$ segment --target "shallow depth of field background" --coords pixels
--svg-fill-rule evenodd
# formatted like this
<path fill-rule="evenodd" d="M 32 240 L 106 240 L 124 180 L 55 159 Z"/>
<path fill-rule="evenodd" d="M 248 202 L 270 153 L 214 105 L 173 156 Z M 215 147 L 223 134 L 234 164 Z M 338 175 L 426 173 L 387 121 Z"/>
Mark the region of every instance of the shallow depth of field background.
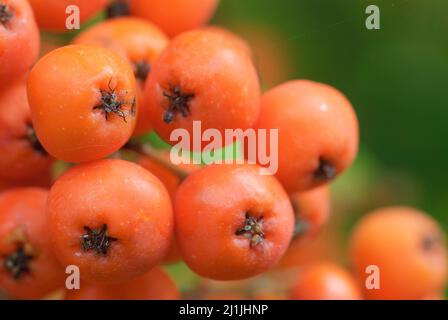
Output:
<path fill-rule="evenodd" d="M 446 35 L 448 31 L 448 1 L 438 0 L 427 1 L 409 0 L 368 1 L 298 0 L 223 0 L 213 22 L 236 31 L 253 44 L 264 82 L 265 89 L 288 79 L 305 78 L 330 84 L 343 91 L 353 103 L 360 120 L 361 148 L 359 156 L 353 168 L 338 180 L 335 187 L 335 201 L 344 211 L 336 214 L 348 215 L 353 218 L 369 209 L 384 205 L 399 204 L 413 205 L 430 212 L 448 229 L 448 144 L 444 139 L 448 137 L 448 43 Z M 366 30 L 365 25 L 365 8 L 370 4 L 379 5 L 381 12 L 381 30 Z"/>
<path fill-rule="evenodd" d="M 445 140 L 448 136 L 448 12 L 448 1 L 389 0 L 385 1 L 371 0 L 342 1 L 326 0 L 223 0 L 213 22 L 231 29 L 243 36 L 253 45 L 265 89 L 289 79 L 302 78 L 328 83 L 343 91 L 354 105 L 360 121 L 360 153 L 353 167 L 336 182 L 333 190 L 334 206 L 333 217 L 324 233 L 309 250 L 308 259 L 332 259 L 346 263 L 346 243 L 351 227 L 361 215 L 377 207 L 389 205 L 411 205 L 424 210 L 433 215 L 448 231 L 448 144 Z M 379 5 L 381 12 L 381 30 L 366 30 L 365 25 L 365 9 L 370 4 Z"/>
<path fill-rule="evenodd" d="M 355 107 L 360 123 L 360 153 L 352 168 L 336 180 L 333 190 L 333 214 L 331 220 L 318 238 L 295 257 L 293 263 L 330 260 L 347 265 L 347 242 L 351 229 L 360 216 L 375 208 L 392 205 L 409 205 L 423 210 L 434 216 L 447 232 L 448 225 L 448 143 L 444 140 L 448 136 L 448 1 L 444 0 L 261 0 L 221 0 L 220 6 L 212 22 L 238 33 L 252 45 L 264 90 L 291 79 L 302 78 L 327 83 L 343 91 Z M 200 280 L 181 263 L 167 268 L 188 297 L 197 297 L 194 288 L 201 287 Z M 381 12 L 381 30 L 366 30 L 366 7 L 371 4 L 379 5 Z M 269 280 L 257 280 L 262 288 L 270 287 Z M 231 284 L 223 289 L 231 293 L 234 289 Z M 43 38 L 55 36 L 43 34 Z"/>

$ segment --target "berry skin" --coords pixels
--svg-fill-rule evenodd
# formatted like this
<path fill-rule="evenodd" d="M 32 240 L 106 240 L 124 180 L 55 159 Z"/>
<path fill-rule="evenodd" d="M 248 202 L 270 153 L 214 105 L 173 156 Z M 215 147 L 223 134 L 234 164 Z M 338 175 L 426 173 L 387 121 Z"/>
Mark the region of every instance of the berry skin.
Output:
<path fill-rule="evenodd" d="M 39 34 L 37 26 L 35 22 L 31 8 L 26 0 L 0 0 L 0 87 L 8 86 L 18 79 L 22 79 L 37 59 L 39 51 Z"/>
<path fill-rule="evenodd" d="M 65 294 L 65 300 L 176 300 L 180 298 L 180 294 L 173 281 L 161 268 L 157 267 L 142 275 L 122 283 L 106 284 L 97 284 L 81 283 L 80 290 L 67 290 Z"/>
<path fill-rule="evenodd" d="M 166 254 L 172 239 L 173 222 L 171 201 L 168 192 L 158 179 L 140 166 L 126 161 L 109 159 L 91 162 L 73 167 L 58 179 L 50 191 L 47 214 L 52 223 L 49 229 L 55 254 L 63 265 L 78 265 L 84 280 L 91 282 L 114 282 L 123 281 L 143 274 L 162 261 Z"/>
<path fill-rule="evenodd" d="M 295 234 L 293 243 L 298 242 L 305 243 L 314 237 L 326 223 L 330 215 L 330 211 L 331 207 L 330 202 L 330 191 L 328 186 L 323 186 L 304 192 L 292 194 L 291 199 L 295 214 Z"/>
<path fill-rule="evenodd" d="M 436 222 L 429 216 L 413 208 L 401 207 L 389 207 L 376 210 L 368 214 L 359 221 L 354 230 L 351 239 L 351 248 L 350 255 L 360 283 L 363 287 L 369 274 L 366 274 L 366 267 L 370 265 L 378 266 L 380 273 L 380 289 L 365 289 L 364 294 L 369 299 L 420 299 L 427 295 L 443 290 L 447 277 L 447 250 L 442 232 Z"/>
<path fill-rule="evenodd" d="M 259 166 L 247 165 L 210 165 L 190 175 L 179 188 L 175 201 L 175 229 L 178 246 L 184 260 L 193 271 L 204 277 L 219 280 L 234 280 L 248 278 L 264 272 L 277 263 L 286 250 L 293 233 L 293 211 L 287 195 L 275 177 L 259 174 Z"/>
<path fill-rule="evenodd" d="M 65 275 L 63 270 L 51 254 L 48 232 L 48 226 L 45 215 L 45 208 L 48 195 L 48 190 L 37 188 L 17 188 L 0 193 L 0 288 L 6 292 L 10 297 L 20 299 L 39 299 L 52 292 L 63 287 Z"/>
<path fill-rule="evenodd" d="M 193 121 L 201 121 L 202 131 L 211 128 L 219 130 L 224 137 L 224 129 L 249 128 L 254 124 L 259 114 L 259 100 L 260 90 L 257 73 L 249 56 L 236 44 L 231 42 L 226 35 L 210 30 L 203 29 L 184 33 L 172 40 L 156 61 L 146 84 L 144 101 L 148 106 L 155 131 L 167 142 L 173 144 L 177 141 L 170 141 L 170 136 L 174 129 L 181 128 L 186 129 L 193 136 Z"/>
<path fill-rule="evenodd" d="M 105 8 L 109 0 L 28 0 L 33 9 L 35 17 L 40 29 L 52 32 L 67 32 L 66 21 L 69 15 L 66 12 L 66 8 L 71 5 L 76 5 L 79 9 L 80 17 L 80 21 L 82 24 Z"/>
<path fill-rule="evenodd" d="M 54 50 L 41 59 L 33 68 L 28 79 L 28 98 L 30 105 L 33 123 L 39 140 L 47 151 L 56 158 L 69 162 L 80 162 L 96 160 L 108 156 L 123 146 L 129 139 L 134 129 L 136 110 L 136 83 L 133 71 L 126 60 L 108 50 L 91 46 L 71 45 Z"/>
<path fill-rule="evenodd" d="M 150 21 L 156 24 L 165 32 L 172 37 L 189 30 L 198 28 L 205 24 L 212 16 L 220 0 L 154 0 L 150 1 L 144 0 L 132 0 L 130 3 L 130 9 L 131 15 L 139 17 Z"/>
<path fill-rule="evenodd" d="M 22 81 L 0 90 L 0 166 L 0 181 L 7 185 L 14 186 L 26 185 L 47 186 L 49 187 L 51 178 L 50 172 L 53 160 L 46 152 L 39 142 L 35 134 L 31 121 L 31 116 L 27 98 L 25 81 Z"/>
<path fill-rule="evenodd" d="M 361 292 L 353 276 L 340 266 L 332 263 L 316 263 L 304 267 L 300 272 L 291 292 L 291 299 L 296 300 L 358 300 L 362 299 Z"/>
<path fill-rule="evenodd" d="M 127 59 L 132 66 L 139 85 L 137 90 L 139 99 L 138 116 L 134 135 L 140 135 L 151 130 L 149 110 L 142 107 L 143 88 L 155 60 L 166 46 L 168 42 L 167 36 L 157 27 L 149 22 L 135 18 L 125 17 L 105 21 L 88 29 L 82 33 L 74 40 L 74 44 L 94 45 L 111 50 Z"/>
<path fill-rule="evenodd" d="M 261 101 L 261 113 L 256 125 L 256 129 L 278 129 L 278 152 L 279 166 L 276 176 L 289 193 L 308 190 L 329 182 L 350 166 L 357 153 L 358 143 L 358 123 L 356 115 L 349 101 L 337 90 L 327 85 L 305 80 L 295 80 L 280 85 L 270 90 L 263 95 Z"/>
<path fill-rule="evenodd" d="M 167 189 L 173 202 L 174 202 L 175 195 L 180 184 L 181 180 L 178 176 L 169 169 L 158 163 L 154 160 L 148 157 L 141 155 L 138 159 L 137 163 L 150 172 L 156 176 L 164 185 Z M 165 264 L 170 264 L 178 262 L 181 258 L 175 239 L 173 239 L 166 257 L 163 262 Z M 179 165 L 179 168 L 187 173 L 191 173 L 199 169 L 199 165 L 189 164 L 185 164 L 183 165 Z M 171 161 L 170 160 L 169 152 L 165 152 L 161 151 L 161 157 L 167 161 Z"/>
<path fill-rule="evenodd" d="M 237 34 L 225 28 L 213 25 L 209 25 L 202 28 L 200 29 L 210 32 L 214 32 L 218 34 L 224 38 L 227 38 L 229 45 L 233 45 L 236 48 L 240 50 L 252 59 L 254 59 L 252 49 L 249 44 L 245 39 L 241 37 Z"/>

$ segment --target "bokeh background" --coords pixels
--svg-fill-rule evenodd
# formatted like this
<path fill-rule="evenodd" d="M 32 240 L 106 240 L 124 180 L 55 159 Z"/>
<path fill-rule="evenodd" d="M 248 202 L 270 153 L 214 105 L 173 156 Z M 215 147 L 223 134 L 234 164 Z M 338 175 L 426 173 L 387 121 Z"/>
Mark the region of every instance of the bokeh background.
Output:
<path fill-rule="evenodd" d="M 445 140 L 448 136 L 448 0 L 423 1 L 419 0 L 277 0 L 223 0 L 212 23 L 229 28 L 244 37 L 252 45 L 265 90 L 289 79 L 303 78 L 331 84 L 345 93 L 355 107 L 360 123 L 360 153 L 353 167 L 336 181 L 333 188 L 333 216 L 325 231 L 291 263 L 314 260 L 331 260 L 347 264 L 346 243 L 352 227 L 360 216 L 375 208 L 391 205 L 407 205 L 419 208 L 434 216 L 447 232 L 448 228 L 448 144 Z M 366 7 L 372 3 L 380 7 L 381 30 L 369 30 L 365 27 Z"/>
<path fill-rule="evenodd" d="M 375 208 L 392 205 L 414 206 L 427 212 L 436 218 L 446 231 L 448 230 L 448 144 L 445 140 L 448 136 L 448 0 L 222 0 L 212 23 L 236 32 L 251 43 L 264 90 L 291 79 L 302 78 L 330 84 L 345 93 L 356 109 L 360 123 L 360 153 L 352 168 L 336 180 L 333 187 L 333 212 L 329 224 L 313 242 L 288 261 L 291 266 L 313 261 L 330 260 L 349 266 L 347 258 L 347 241 L 354 223 L 364 214 Z M 200 280 L 181 263 L 167 268 L 187 296 L 195 298 L 241 298 L 243 291 L 252 290 L 251 298 L 281 298 L 279 284 L 288 277 L 276 272 L 248 283 L 217 283 Z M 380 7 L 381 30 L 366 30 L 366 7 L 372 4 Z M 62 45 L 68 41 L 67 36 L 43 34 L 44 43 L 43 52 L 51 50 L 53 45 Z M 102 19 L 98 16 L 91 23 Z"/>

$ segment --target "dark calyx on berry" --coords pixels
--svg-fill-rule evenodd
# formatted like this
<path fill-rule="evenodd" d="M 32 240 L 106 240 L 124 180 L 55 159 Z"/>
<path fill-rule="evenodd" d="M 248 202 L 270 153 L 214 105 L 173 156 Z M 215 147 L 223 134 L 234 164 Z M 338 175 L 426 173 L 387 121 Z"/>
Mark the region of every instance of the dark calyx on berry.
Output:
<path fill-rule="evenodd" d="M 139 80 L 143 82 L 145 82 L 150 72 L 151 68 L 150 64 L 146 61 L 145 60 L 141 60 L 134 63 L 134 71 L 135 77 Z"/>
<path fill-rule="evenodd" d="M 126 0 L 114 0 L 106 9 L 106 15 L 108 19 L 115 18 L 125 16 L 129 16 L 130 12 L 129 5 Z"/>
<path fill-rule="evenodd" d="M 135 116 L 135 106 L 136 102 L 135 98 L 130 102 L 122 101 L 118 96 L 115 90 L 111 88 L 109 82 L 109 90 L 104 90 L 100 89 L 101 96 L 101 100 L 99 104 L 92 109 L 97 110 L 103 110 L 106 120 L 108 120 L 110 114 L 115 114 L 122 118 L 127 123 L 127 112 L 123 109 L 126 104 L 131 104 L 131 109 L 130 114 Z"/>
<path fill-rule="evenodd" d="M 295 219 L 294 228 L 293 238 L 299 237 L 305 234 L 310 229 L 310 225 L 306 220 L 298 218 Z"/>
<path fill-rule="evenodd" d="M 6 26 L 9 21 L 11 20 L 14 15 L 10 8 L 5 4 L 0 4 L 0 24 Z"/>
<path fill-rule="evenodd" d="M 35 257 L 26 253 L 23 245 L 19 244 L 16 250 L 4 259 L 4 268 L 9 272 L 10 272 L 14 279 L 18 280 L 25 274 L 30 274 L 30 269 L 29 265 L 30 261 Z"/>
<path fill-rule="evenodd" d="M 41 155 L 44 156 L 48 154 L 38 139 L 35 131 L 32 125 L 30 124 L 27 125 L 26 138 L 29 142 L 34 150 Z"/>
<path fill-rule="evenodd" d="M 119 240 L 109 236 L 107 230 L 107 225 L 105 224 L 99 229 L 92 229 L 86 226 L 84 228 L 85 233 L 82 235 L 80 240 L 81 244 L 81 248 L 85 251 L 93 251 L 97 254 L 107 255 L 109 249 L 113 242 Z"/>
<path fill-rule="evenodd" d="M 187 94 L 182 92 L 180 86 L 171 87 L 169 92 L 163 92 L 163 94 L 168 100 L 169 104 L 168 108 L 165 112 L 163 118 L 164 122 L 168 124 L 172 122 L 176 114 L 179 113 L 184 117 L 190 116 L 190 109 L 189 102 L 194 98 L 194 94 Z"/>
<path fill-rule="evenodd" d="M 237 230 L 235 234 L 238 236 L 243 236 L 250 240 L 250 246 L 251 248 L 261 244 L 264 238 L 263 225 L 262 227 L 263 222 L 263 218 L 262 216 L 258 218 L 252 216 L 248 213 L 246 213 L 245 223 L 242 227 Z"/>
<path fill-rule="evenodd" d="M 439 236 L 435 236 L 429 235 L 427 236 L 425 236 L 422 240 L 422 246 L 424 251 L 430 251 L 437 247 L 441 243 L 441 239 Z"/>
<path fill-rule="evenodd" d="M 330 162 L 323 159 L 319 159 L 319 165 L 315 172 L 314 173 L 314 178 L 317 180 L 325 181 L 326 180 L 331 180 L 335 178 L 337 174 L 337 172 L 335 166 Z"/>
<path fill-rule="evenodd" d="M 294 229 L 293 236 L 294 238 L 299 237 L 303 235 L 310 229 L 310 225 L 308 221 L 300 217 L 299 206 L 297 202 L 293 200 L 292 205 L 294 212 L 295 221 L 294 222 Z"/>

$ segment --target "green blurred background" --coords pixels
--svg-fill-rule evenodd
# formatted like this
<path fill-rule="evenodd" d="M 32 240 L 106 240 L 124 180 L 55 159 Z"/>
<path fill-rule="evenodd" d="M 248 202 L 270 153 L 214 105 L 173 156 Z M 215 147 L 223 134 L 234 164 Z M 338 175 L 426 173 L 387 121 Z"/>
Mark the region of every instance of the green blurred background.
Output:
<path fill-rule="evenodd" d="M 269 74 L 263 86 L 268 88 L 283 81 L 296 78 L 305 78 L 330 84 L 344 92 L 353 103 L 360 120 L 361 144 L 360 154 L 353 168 L 335 184 L 336 202 L 344 201 L 341 205 L 356 216 L 378 206 L 400 204 L 416 206 L 432 214 L 448 229 L 448 171 L 445 167 L 448 161 L 448 146 L 444 139 L 448 137 L 448 78 L 448 0 L 387 0 L 383 1 L 345 0 L 222 0 L 218 11 L 212 23 L 227 27 L 243 36 L 254 45 L 256 58 L 261 67 L 262 78 L 266 78 L 263 69 Z M 366 7 L 371 4 L 379 6 L 381 15 L 381 30 L 369 30 L 365 27 Z"/>
<path fill-rule="evenodd" d="M 232 30 L 247 40 L 252 47 L 264 90 L 291 79 L 302 78 L 327 83 L 341 90 L 353 104 L 359 117 L 361 138 L 359 155 L 353 166 L 333 184 L 333 214 L 327 227 L 298 260 L 331 260 L 347 265 L 347 242 L 351 229 L 360 216 L 381 206 L 404 205 L 417 207 L 434 216 L 448 232 L 448 171 L 444 168 L 448 160 L 448 147 L 444 139 L 448 137 L 448 66 L 448 0 L 222 0 L 212 23 Z M 166 268 L 184 292 L 192 292 L 201 281 L 183 263 Z M 380 9 L 381 30 L 367 30 L 364 23 L 369 15 L 365 13 L 367 5 L 377 5 Z M 42 34 L 43 38 L 57 39 L 61 45 L 69 41 L 75 33 L 58 36 Z M 153 133 L 143 139 L 154 143 L 160 140 Z M 87 23 L 85 27 L 104 19 L 104 13 Z M 255 278 L 265 286 L 265 279 Z"/>

